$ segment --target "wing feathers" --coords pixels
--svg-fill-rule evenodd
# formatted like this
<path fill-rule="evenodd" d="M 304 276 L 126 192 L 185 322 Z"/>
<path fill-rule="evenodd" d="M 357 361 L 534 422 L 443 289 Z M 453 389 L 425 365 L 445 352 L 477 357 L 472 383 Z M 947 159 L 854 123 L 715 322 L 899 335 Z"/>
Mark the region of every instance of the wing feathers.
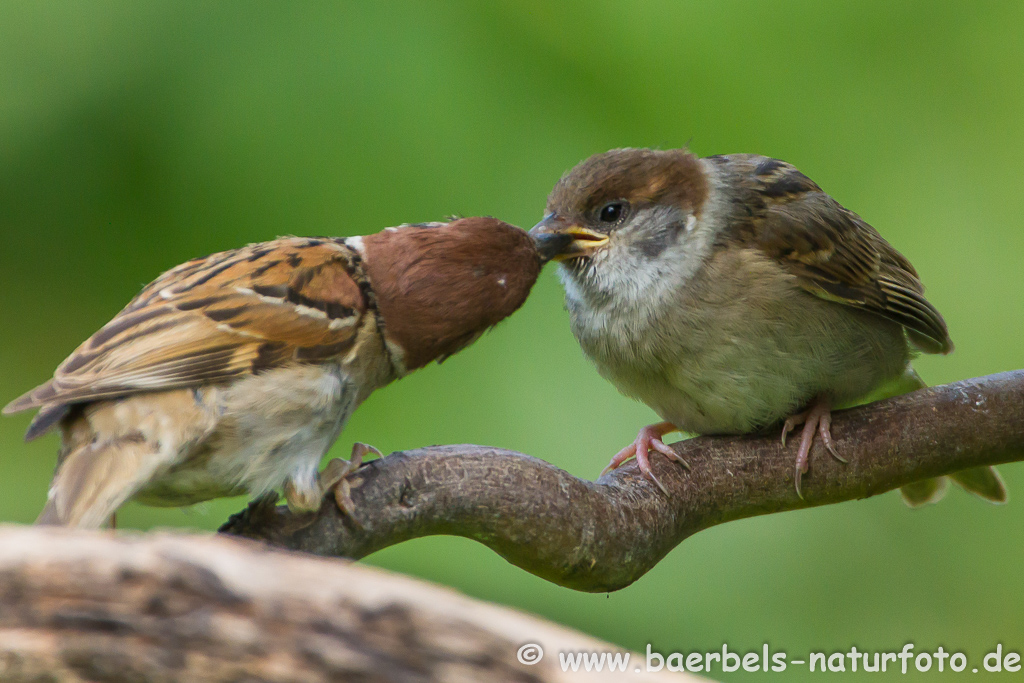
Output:
<path fill-rule="evenodd" d="M 847 210 L 791 165 L 781 161 L 750 155 L 735 155 L 727 157 L 729 166 L 749 193 L 741 203 L 760 207 L 752 216 L 737 221 L 731 238 L 760 248 L 794 275 L 802 288 L 820 297 L 871 312 L 903 325 L 912 343 L 928 353 L 948 353 L 954 349 L 941 314 L 923 297 L 923 287 L 912 265 L 856 214 Z"/>
<path fill-rule="evenodd" d="M 58 368 L 52 380 L 7 405 L 4 414 L 41 406 L 65 404 L 146 391 L 223 381 L 292 361 L 323 361 L 349 351 L 368 304 L 362 290 L 365 280 L 358 254 L 341 242 L 308 238 L 286 238 L 190 261 L 171 270 L 150 284 L 120 313 L 83 344 Z"/>

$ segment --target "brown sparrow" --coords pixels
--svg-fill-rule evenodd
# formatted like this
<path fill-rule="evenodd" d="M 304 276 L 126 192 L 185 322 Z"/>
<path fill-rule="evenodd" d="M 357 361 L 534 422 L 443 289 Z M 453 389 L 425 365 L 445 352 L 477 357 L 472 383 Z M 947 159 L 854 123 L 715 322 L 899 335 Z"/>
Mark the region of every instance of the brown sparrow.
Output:
<path fill-rule="evenodd" d="M 785 421 L 782 436 L 804 423 L 794 469 L 797 493 L 815 435 L 839 459 L 830 434 L 830 410 L 884 392 L 894 396 L 924 386 L 909 364 L 915 352 L 948 353 L 954 349 L 942 317 L 926 299 L 914 267 L 859 216 L 840 205 L 791 164 L 751 154 L 697 157 L 686 150 L 617 149 L 586 159 L 562 177 L 549 196 L 545 217 L 531 232 L 559 261 L 573 332 L 587 356 L 620 391 L 649 405 L 665 421 L 642 429 L 634 442 L 611 459 L 609 470 L 635 455 L 641 470 L 664 490 L 650 470 L 649 449 L 680 459 L 660 438 L 675 430 L 704 434 L 745 434 Z M 994 502 L 1006 501 L 1006 490 L 994 468 L 977 468 L 951 476 L 967 489 Z M 912 506 L 939 499 L 945 486 L 935 480 L 904 487 L 904 498 Z"/>
<path fill-rule="evenodd" d="M 351 462 L 336 459 L 318 476 L 318 463 L 339 435 L 351 413 L 372 391 L 434 360 L 441 361 L 467 345 L 522 305 L 543 263 L 526 232 L 492 218 L 466 218 L 447 223 L 407 225 L 366 236 L 343 238 L 284 238 L 189 261 L 160 276 L 59 366 L 52 380 L 7 405 L 4 414 L 39 408 L 25 438 L 33 440 L 59 423 L 64 440 L 47 503 L 38 522 L 96 528 L 129 498 L 155 506 L 182 506 L 213 498 L 248 493 L 256 497 L 282 486 L 290 509 L 309 511 L 356 466 L 366 447 L 357 443 Z M 343 510 L 352 505 L 342 485 L 334 493 Z"/>

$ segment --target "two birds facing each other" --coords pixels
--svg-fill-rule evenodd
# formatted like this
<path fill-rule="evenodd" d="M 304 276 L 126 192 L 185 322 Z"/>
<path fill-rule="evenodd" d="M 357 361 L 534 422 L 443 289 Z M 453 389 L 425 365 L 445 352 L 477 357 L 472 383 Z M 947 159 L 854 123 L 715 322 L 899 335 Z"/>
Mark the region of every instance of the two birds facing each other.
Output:
<path fill-rule="evenodd" d="M 643 473 L 661 488 L 649 465 L 650 450 L 679 459 L 660 439 L 675 430 L 704 434 L 740 434 L 762 430 L 784 421 L 783 435 L 803 423 L 795 467 L 797 493 L 815 436 L 838 458 L 830 433 L 830 409 L 884 391 L 894 396 L 924 386 L 909 364 L 915 352 L 948 353 L 953 347 L 942 317 L 925 298 L 915 268 L 874 230 L 788 163 L 753 155 L 697 157 L 684 150 L 619 149 L 591 157 L 571 170 L 554 186 L 544 219 L 528 233 L 490 217 L 403 226 L 356 238 L 282 238 L 186 262 L 159 277 L 58 367 L 53 379 L 6 406 L 4 413 L 39 408 L 25 438 L 32 439 L 59 425 L 64 435 L 58 466 L 39 522 L 98 527 L 126 500 L 175 507 L 230 494 L 261 495 L 281 487 L 291 509 L 315 511 L 331 490 L 341 508 L 352 512 L 345 478 L 368 448 L 358 443 L 351 461 L 334 460 L 320 473 L 317 466 L 353 411 L 374 389 L 464 347 L 522 305 L 546 260 L 558 260 L 573 332 L 587 356 L 622 393 L 647 403 L 665 422 L 647 427 L 608 464 L 610 469 L 635 456 Z M 1006 490 L 994 468 L 978 468 L 951 476 L 964 487 L 993 502 L 1006 501 Z M 933 479 L 903 488 L 904 499 L 913 506 L 939 499 L 944 483 Z"/>

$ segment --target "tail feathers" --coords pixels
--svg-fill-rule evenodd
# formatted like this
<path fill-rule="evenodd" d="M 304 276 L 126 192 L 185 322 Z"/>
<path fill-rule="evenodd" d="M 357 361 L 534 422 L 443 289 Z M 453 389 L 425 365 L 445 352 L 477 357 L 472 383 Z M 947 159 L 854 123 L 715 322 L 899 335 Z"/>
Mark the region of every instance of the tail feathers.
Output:
<path fill-rule="evenodd" d="M 139 435 L 135 434 L 104 442 L 86 444 L 68 453 L 59 467 L 49 492 L 49 499 L 36 523 L 84 528 L 99 528 L 115 510 L 139 490 L 166 460 Z"/>
<path fill-rule="evenodd" d="M 901 487 L 900 491 L 904 502 L 911 508 L 916 508 L 928 504 L 939 502 L 944 496 L 948 488 L 948 481 L 946 476 L 918 481 Z"/>
<path fill-rule="evenodd" d="M 37 525 L 58 526 L 62 525 L 63 523 L 58 512 L 54 498 L 50 497 L 35 522 Z"/>
<path fill-rule="evenodd" d="M 1001 477 L 994 467 L 985 466 L 970 469 L 950 474 L 949 478 L 967 491 L 993 503 L 1000 504 L 1007 502 L 1008 493 Z M 926 504 L 938 502 L 943 496 L 947 488 L 946 476 L 912 483 L 900 489 L 904 502 L 912 508 Z M 910 365 L 897 380 L 889 383 L 871 396 L 870 401 L 904 394 L 927 386 Z M 949 348 L 932 351 L 921 347 L 928 352 L 936 352 L 947 353 L 952 350 L 952 343 L 947 340 Z"/>
<path fill-rule="evenodd" d="M 985 466 L 953 473 L 948 477 L 968 492 L 995 504 L 1002 504 L 1008 502 L 1008 493 L 1001 476 L 994 467 Z M 947 477 L 941 477 L 911 483 L 900 489 L 904 502 L 910 507 L 914 508 L 941 500 L 947 489 Z"/>
<path fill-rule="evenodd" d="M 1008 493 L 1001 476 L 994 467 L 985 466 L 965 470 L 951 474 L 950 478 L 967 491 L 995 504 L 1002 504 L 1008 502 Z"/>
<path fill-rule="evenodd" d="M 55 426 L 67 415 L 72 406 L 61 404 L 43 406 L 31 422 L 24 437 L 25 442 L 29 442 L 45 434 Z"/>

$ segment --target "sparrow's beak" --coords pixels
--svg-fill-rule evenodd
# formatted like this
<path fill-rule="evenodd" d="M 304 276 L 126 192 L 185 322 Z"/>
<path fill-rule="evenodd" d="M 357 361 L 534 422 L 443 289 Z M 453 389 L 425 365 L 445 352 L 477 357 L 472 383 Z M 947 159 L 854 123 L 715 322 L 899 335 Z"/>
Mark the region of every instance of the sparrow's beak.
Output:
<path fill-rule="evenodd" d="M 529 231 L 543 260 L 563 260 L 588 255 L 608 242 L 608 235 L 568 222 L 556 214 L 549 214 Z"/>

